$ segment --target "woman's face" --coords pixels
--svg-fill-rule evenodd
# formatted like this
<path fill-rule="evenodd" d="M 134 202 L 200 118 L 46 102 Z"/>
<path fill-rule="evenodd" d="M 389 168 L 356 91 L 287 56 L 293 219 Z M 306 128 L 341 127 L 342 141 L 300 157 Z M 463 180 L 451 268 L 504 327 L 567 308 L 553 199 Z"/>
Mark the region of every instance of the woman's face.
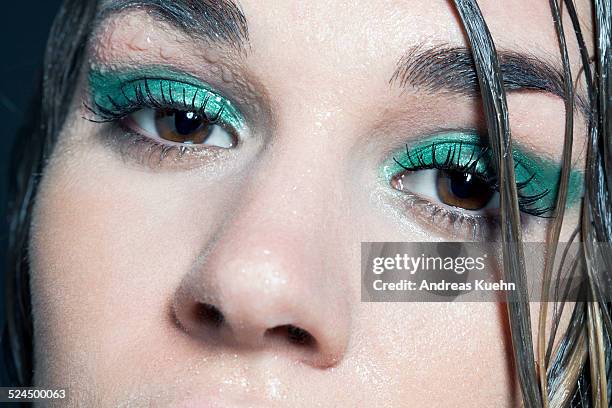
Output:
<path fill-rule="evenodd" d="M 464 178 L 465 169 L 482 154 L 486 129 L 464 34 L 451 1 L 347 1 L 269 2 L 242 0 L 239 13 L 231 1 L 167 1 L 173 8 L 193 2 L 209 9 L 184 25 L 129 6 L 106 13 L 95 30 L 73 105 L 40 186 L 32 229 L 31 256 L 37 384 L 67 387 L 74 404 L 89 406 L 254 406 L 357 407 L 516 406 L 518 399 L 504 305 L 493 303 L 364 303 L 360 297 L 360 244 L 367 241 L 452 241 L 491 240 L 497 232 L 490 218 L 497 205 L 486 160 L 470 167 L 478 172 Z M 500 3 L 492 0 L 479 4 L 495 39 L 509 83 L 508 104 L 518 161 L 517 178 L 530 181 L 519 197 L 525 241 L 545 241 L 547 208 L 551 205 L 564 129 L 564 105 L 559 93 L 560 56 L 548 2 L 525 0 Z M 577 111 L 573 163 L 576 173 L 582 168 L 584 122 Z M 566 230 L 575 225 L 579 187 L 571 183 Z M 579 72 L 576 43 L 567 29 L 574 78 Z M 452 157 L 442 164 L 440 151 Z"/>

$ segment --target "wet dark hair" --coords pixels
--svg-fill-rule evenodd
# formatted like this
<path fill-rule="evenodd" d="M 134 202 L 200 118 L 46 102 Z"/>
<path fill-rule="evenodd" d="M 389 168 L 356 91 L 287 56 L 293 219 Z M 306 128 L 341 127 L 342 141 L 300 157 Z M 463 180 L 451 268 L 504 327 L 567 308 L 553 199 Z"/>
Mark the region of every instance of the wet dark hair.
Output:
<path fill-rule="evenodd" d="M 572 0 L 563 1 L 581 51 L 582 69 L 588 95 L 587 110 L 590 117 L 585 178 L 585 195 L 583 200 L 580 226 L 571 237 L 581 242 L 584 267 L 592 302 L 576 302 L 568 328 L 554 357 L 552 347 L 557 325 L 546 342 L 543 323 L 546 319 L 547 303 L 542 303 L 538 336 L 538 356 L 534 355 L 522 249 L 521 227 L 514 173 L 511 138 L 504 87 L 494 43 L 475 0 L 454 0 L 471 47 L 488 126 L 490 143 L 499 178 L 501 207 L 501 230 L 504 272 L 508 279 L 517 283 L 518 288 L 506 302 L 516 365 L 524 407 L 608 407 L 612 398 L 612 338 L 611 305 L 604 293 L 612 281 L 612 252 L 597 244 L 612 242 L 612 0 L 593 0 L 595 17 L 595 56 L 588 55 L 578 17 Z M 7 378 L 6 385 L 29 386 L 33 383 L 33 333 L 29 283 L 28 249 L 32 209 L 39 182 L 69 110 L 97 11 L 97 0 L 65 0 L 55 20 L 46 49 L 42 82 L 30 111 L 32 117 L 19 132 L 10 164 L 9 207 L 10 226 L 6 281 L 6 326 L 2 335 L 2 352 Z M 551 225 L 548 243 L 549 261 L 559 255 L 556 250 L 565 206 L 573 137 L 574 87 L 557 0 L 550 0 L 551 12 L 558 36 L 560 55 L 564 70 L 564 95 L 566 111 L 563 159 L 556 206 Z M 548 293 L 553 262 L 547 262 L 542 298 Z M 556 322 L 561 312 L 555 308 Z"/>

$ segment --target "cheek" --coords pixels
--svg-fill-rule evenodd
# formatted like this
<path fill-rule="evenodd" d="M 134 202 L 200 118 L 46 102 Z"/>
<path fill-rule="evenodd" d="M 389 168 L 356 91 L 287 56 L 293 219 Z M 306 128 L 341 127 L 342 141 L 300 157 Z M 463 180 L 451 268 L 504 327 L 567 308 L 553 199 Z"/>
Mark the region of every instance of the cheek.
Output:
<path fill-rule="evenodd" d="M 516 406 L 518 394 L 513 388 L 514 380 L 511 363 L 511 348 L 509 337 L 504 328 L 504 306 L 492 302 L 480 303 L 455 302 L 447 303 L 407 303 L 363 303 L 357 319 L 365 323 L 366 334 L 354 337 L 364 339 L 355 346 L 354 353 L 356 357 L 347 368 L 355 371 L 352 375 L 370 386 L 374 384 L 380 395 L 388 395 L 383 391 L 391 389 L 398 391 L 383 406 L 448 406 L 448 401 L 454 401 L 453 406 Z"/>
<path fill-rule="evenodd" d="M 42 364 L 57 365 L 72 373 L 80 361 L 99 370 L 139 343 L 137 339 L 152 330 L 159 332 L 167 330 L 170 320 L 166 314 L 172 294 L 201 249 L 201 245 L 209 240 L 221 213 L 228 211 L 221 206 L 228 196 L 227 190 L 216 186 L 198 187 L 198 180 L 175 174 L 160 175 L 128 169 L 120 163 L 95 152 L 89 152 L 86 162 L 69 157 L 70 164 L 59 159 L 47 168 L 37 198 L 31 232 L 32 237 L 30 245 L 32 276 L 31 280 L 37 349 L 44 350 L 45 356 L 37 360 Z M 53 367 L 54 376 L 58 374 L 58 367 Z"/>

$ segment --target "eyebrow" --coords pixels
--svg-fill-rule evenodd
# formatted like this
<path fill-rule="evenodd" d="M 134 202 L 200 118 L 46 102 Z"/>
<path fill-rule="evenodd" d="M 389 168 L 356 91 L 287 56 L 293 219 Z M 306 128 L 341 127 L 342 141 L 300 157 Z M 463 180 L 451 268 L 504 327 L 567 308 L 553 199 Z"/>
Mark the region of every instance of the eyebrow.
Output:
<path fill-rule="evenodd" d="M 96 19 L 98 24 L 109 15 L 130 9 L 141 9 L 146 11 L 156 18 L 166 22 L 194 37 L 229 46 L 240 52 L 246 50 L 249 44 L 249 36 L 247 20 L 238 4 L 231 0 L 175 0 L 171 1 L 159 0 L 110 0 L 103 1 Z"/>
<path fill-rule="evenodd" d="M 449 92 L 471 97 L 480 97 L 479 85 L 473 58 L 470 50 L 463 47 L 453 47 L 442 45 L 435 48 L 427 49 L 416 47 L 408 51 L 399 61 L 396 69 L 389 82 L 404 88 L 412 86 L 421 91 L 434 93 Z M 552 94 L 561 98 L 565 96 L 562 70 L 549 62 L 530 54 L 512 51 L 502 50 L 498 52 L 500 68 L 504 86 L 507 91 L 522 90 L 540 91 Z M 581 110 L 585 109 L 586 103 L 580 95 L 576 95 L 576 101 Z"/>

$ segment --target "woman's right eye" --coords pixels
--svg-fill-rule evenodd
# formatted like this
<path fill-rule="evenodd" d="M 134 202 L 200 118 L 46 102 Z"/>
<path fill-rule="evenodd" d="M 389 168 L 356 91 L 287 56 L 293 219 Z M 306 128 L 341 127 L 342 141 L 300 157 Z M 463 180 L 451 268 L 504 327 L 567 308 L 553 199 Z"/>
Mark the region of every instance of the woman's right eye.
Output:
<path fill-rule="evenodd" d="M 236 137 L 221 125 L 208 119 L 205 114 L 193 111 L 170 109 L 162 109 L 144 108 L 126 116 L 122 121 L 122 125 L 139 134 L 163 142 L 168 142 L 186 145 L 204 145 L 229 149 L 237 144 Z"/>
<path fill-rule="evenodd" d="M 206 83 L 186 73 L 181 73 L 165 67 L 143 67 L 139 69 L 123 71 L 92 69 L 89 74 L 89 99 L 85 104 L 94 114 L 93 122 L 107 122 L 119 125 L 110 127 L 118 131 L 112 133 L 113 145 L 121 155 L 149 167 L 157 168 L 164 163 L 170 168 L 185 169 L 205 163 L 209 154 L 213 150 L 225 150 L 238 148 L 246 134 L 246 121 L 241 111 L 226 97 Z"/>

